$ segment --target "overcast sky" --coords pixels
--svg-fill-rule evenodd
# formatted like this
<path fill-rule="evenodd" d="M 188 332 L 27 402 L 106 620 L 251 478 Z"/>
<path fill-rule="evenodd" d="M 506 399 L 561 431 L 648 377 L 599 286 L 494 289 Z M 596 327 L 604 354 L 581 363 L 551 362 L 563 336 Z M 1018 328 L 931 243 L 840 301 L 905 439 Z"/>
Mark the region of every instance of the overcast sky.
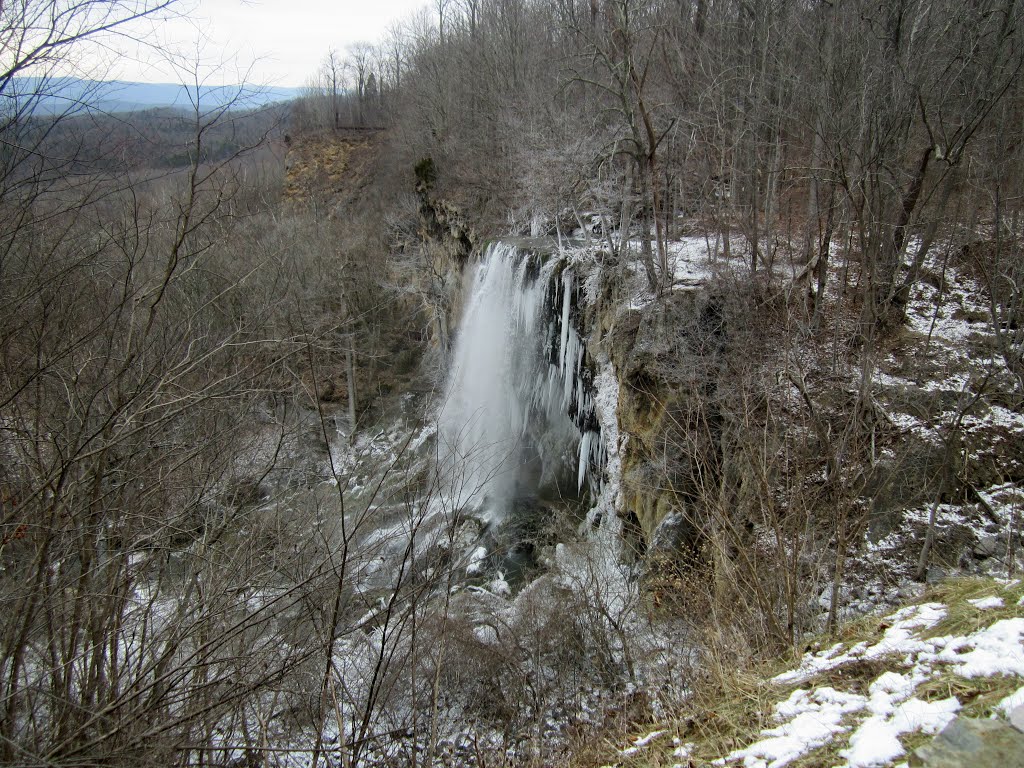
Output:
<path fill-rule="evenodd" d="M 217 64 L 218 71 L 211 76 L 221 84 L 238 82 L 244 76 L 248 82 L 263 85 L 300 86 L 306 84 L 331 46 L 341 50 L 348 44 L 361 41 L 377 42 L 391 23 L 410 16 L 426 4 L 426 0 L 184 0 L 179 9 L 187 11 L 187 18 L 161 22 L 154 31 L 164 47 L 195 51 L 200 40 L 205 38 L 198 56 L 209 65 Z M 178 80 L 162 56 L 151 50 L 140 49 L 123 52 L 114 63 L 113 77 L 144 82 L 172 82 Z"/>

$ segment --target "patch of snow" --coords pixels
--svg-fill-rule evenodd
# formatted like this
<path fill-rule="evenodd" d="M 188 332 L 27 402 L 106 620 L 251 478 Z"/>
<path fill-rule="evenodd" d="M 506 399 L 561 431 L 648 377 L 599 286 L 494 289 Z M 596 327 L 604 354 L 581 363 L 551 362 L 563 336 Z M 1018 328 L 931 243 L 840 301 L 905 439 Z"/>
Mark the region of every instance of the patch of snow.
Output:
<path fill-rule="evenodd" d="M 849 730 L 848 715 L 862 712 L 866 714 L 850 736 L 847 747 L 839 752 L 851 768 L 868 768 L 890 764 L 905 752 L 898 737 L 911 732 L 937 733 L 952 721 L 961 707 L 955 696 L 939 701 L 926 701 L 913 697 L 918 686 L 933 676 L 938 665 L 966 678 L 997 675 L 1024 675 L 1024 618 L 1003 619 L 968 635 L 921 638 L 921 632 L 933 627 L 947 615 L 946 607 L 934 602 L 902 609 L 883 619 L 884 634 L 874 645 L 862 642 L 845 651 L 841 643 L 816 653 L 804 655 L 799 668 L 777 676 L 773 681 L 783 683 L 801 680 L 860 659 L 896 658 L 909 668 L 904 674 L 890 669 L 879 676 L 869 687 L 867 696 L 823 687 L 810 690 L 798 689 L 775 707 L 775 718 L 787 722 L 762 732 L 760 741 L 731 753 L 717 764 L 741 760 L 749 767 L 780 768 Z M 998 704 L 997 709 L 1006 713 L 1024 702 L 1024 687 Z M 981 598 L 970 602 L 981 609 L 1002 606 L 1001 598 Z"/>
<path fill-rule="evenodd" d="M 881 641 L 865 651 L 864 656 L 868 658 L 878 658 L 891 654 L 910 654 L 928 647 L 917 638 L 912 630 L 930 628 L 946 617 L 947 611 L 944 605 L 937 603 L 926 603 L 918 606 L 909 606 L 887 617 L 884 621 L 892 621 L 893 625 L 886 629 Z"/>
<path fill-rule="evenodd" d="M 974 299 L 982 294 L 975 281 L 957 273 L 953 267 L 945 267 L 948 288 L 939 307 L 934 306 L 939 297 L 933 287 L 922 284 L 907 314 L 908 323 L 914 331 L 922 335 L 942 340 L 950 344 L 960 345 L 974 337 L 991 334 L 988 308 Z M 980 322 L 969 322 L 971 315 L 985 318 Z M 941 265 L 932 265 L 931 269 L 942 270 Z"/>
<path fill-rule="evenodd" d="M 919 388 L 923 391 L 931 393 L 938 392 L 963 392 L 968 388 L 970 381 L 970 375 L 967 373 L 956 373 L 943 377 L 934 379 L 930 379 L 922 384 Z"/>
<path fill-rule="evenodd" d="M 855 656 L 861 656 L 867 643 L 859 643 L 851 648 L 849 652 L 837 656 L 816 654 L 809 652 L 804 656 L 798 669 L 784 672 L 772 678 L 772 682 L 783 683 L 796 682 L 804 680 L 848 662 Z"/>
<path fill-rule="evenodd" d="M 907 676 L 891 671 L 887 671 L 874 681 L 869 688 L 871 708 L 874 713 L 887 715 L 892 713 L 895 703 L 908 699 L 912 695 L 917 683 L 912 676 Z"/>
<path fill-rule="evenodd" d="M 909 665 L 914 665 L 914 675 L 925 674 L 930 663 L 951 664 L 954 672 L 967 678 L 1003 674 L 1024 676 L 1024 618 L 1003 619 L 967 636 L 951 636 L 920 639 L 913 630 L 928 629 L 947 615 L 945 607 L 935 602 L 903 609 L 884 620 L 892 622 L 879 642 L 872 646 L 860 642 L 845 653 L 836 653 L 835 648 L 823 653 L 805 655 L 798 669 L 783 673 L 772 679 L 776 682 L 792 682 L 802 680 L 858 659 L 878 659 L 888 656 L 902 656 Z"/>
<path fill-rule="evenodd" d="M 840 755 L 848 761 L 848 765 L 857 767 L 882 765 L 904 754 L 904 749 L 899 741 L 897 732 L 881 718 L 873 717 L 866 720 L 851 737 L 849 748 L 841 751 Z"/>
<path fill-rule="evenodd" d="M 935 523 L 939 530 L 953 523 L 961 522 L 963 517 L 963 507 L 949 504 L 939 504 L 935 509 L 936 518 Z M 925 525 L 929 523 L 931 512 L 931 505 L 925 507 L 905 510 L 903 514 L 904 521 L 908 521 Z"/>
<path fill-rule="evenodd" d="M 930 646 L 915 638 L 912 630 L 931 628 L 946 616 L 946 607 L 937 603 L 926 603 L 921 605 L 908 607 L 886 617 L 882 621 L 891 624 L 885 631 L 881 640 L 873 646 L 863 643 L 858 643 L 845 653 L 838 653 L 838 645 L 822 653 L 806 653 L 798 669 L 785 672 L 773 678 L 774 682 L 784 683 L 801 681 L 859 658 L 875 659 L 890 654 L 904 655 L 929 650 Z"/>
<path fill-rule="evenodd" d="M 924 654 L 922 659 L 951 664 L 955 673 L 966 678 L 985 677 L 1000 674 L 1024 677 L 1024 618 L 1002 619 L 985 628 L 965 637 L 941 637 L 930 640 L 940 650 L 934 655 Z M 962 648 L 972 649 L 961 653 Z"/>
<path fill-rule="evenodd" d="M 1003 598 L 995 596 L 983 597 L 985 598 L 968 599 L 967 602 L 977 608 L 981 610 L 1000 608 L 1004 606 L 1004 602 Z"/>
<path fill-rule="evenodd" d="M 709 264 L 714 246 L 709 244 L 706 237 L 685 237 L 680 240 L 667 243 L 667 252 L 669 269 L 673 277 L 673 285 L 680 287 L 691 287 L 700 285 L 706 281 L 710 276 Z"/>
<path fill-rule="evenodd" d="M 917 418 L 907 413 L 899 412 L 890 412 L 887 415 L 891 424 L 903 433 L 912 434 L 920 439 L 932 442 L 937 442 L 938 438 L 933 427 L 929 425 Z"/>
<path fill-rule="evenodd" d="M 872 716 L 866 719 L 851 736 L 849 748 L 840 751 L 840 755 L 848 760 L 849 768 L 867 768 L 884 765 L 905 753 L 898 737 L 902 734 L 919 731 L 931 734 L 939 732 L 954 719 L 961 706 L 954 696 L 934 703 L 912 698 L 894 706 L 895 697 L 873 696 L 871 704 Z"/>
<path fill-rule="evenodd" d="M 1024 431 L 1024 415 L 998 405 L 991 405 L 985 415 L 968 415 L 963 420 L 963 426 L 967 429 L 992 428 L 1003 428 L 1016 431 Z"/>
<path fill-rule="evenodd" d="M 886 764 L 905 753 L 898 737 L 902 734 L 919 731 L 935 734 L 951 721 L 961 706 L 955 697 L 932 703 L 911 697 L 914 690 L 928 675 L 916 667 L 908 676 L 886 671 L 870 685 L 868 697 L 836 690 L 827 686 L 812 690 L 796 689 L 787 700 L 776 705 L 775 718 L 788 720 L 778 727 L 762 731 L 763 739 L 743 749 L 732 752 L 717 764 L 743 760 L 744 765 L 780 768 L 833 740 L 836 736 L 850 730 L 843 722 L 849 715 L 865 711 L 869 714 L 851 735 L 848 747 L 840 752 L 852 768 L 867 768 Z"/>
<path fill-rule="evenodd" d="M 900 733 L 921 732 L 929 734 L 935 734 L 944 729 L 955 717 L 961 706 L 958 700 L 954 696 L 937 701 L 926 701 L 915 698 L 910 699 L 899 706 L 892 718 L 893 727 Z"/>
<path fill-rule="evenodd" d="M 653 731 L 643 736 L 638 738 L 633 742 L 633 746 L 642 748 L 647 746 L 656 739 L 661 736 L 667 731 L 664 730 L 656 730 L 658 731 Z"/>
<path fill-rule="evenodd" d="M 996 515 L 1009 520 L 1014 512 L 1024 506 L 1024 489 L 1018 488 L 1013 482 L 991 487 L 984 491 L 979 491 L 979 495 L 986 502 Z M 1020 580 L 1009 581 L 1004 583 L 1008 588 L 1016 585 Z"/>
<path fill-rule="evenodd" d="M 835 735 L 848 730 L 841 722 L 847 714 L 861 710 L 867 705 L 867 699 L 860 695 L 841 692 L 830 687 L 822 687 L 811 692 L 801 689 L 794 691 L 787 700 L 776 706 L 776 719 L 789 719 L 780 726 L 762 731 L 761 736 L 767 737 L 743 749 L 734 751 L 717 764 L 743 759 L 745 766 L 767 766 L 771 768 L 780 768 L 832 740 Z"/>
<path fill-rule="evenodd" d="M 906 389 L 916 388 L 917 386 L 914 382 L 906 378 L 894 376 L 876 369 L 873 373 L 873 381 L 878 385 Z"/>
<path fill-rule="evenodd" d="M 1003 699 L 995 705 L 995 709 L 1007 716 L 1015 709 L 1020 706 L 1024 705 L 1024 685 Z"/>
<path fill-rule="evenodd" d="M 689 758 L 695 746 L 695 742 L 688 742 L 678 747 L 672 752 L 672 757 L 680 759 L 685 759 Z"/>

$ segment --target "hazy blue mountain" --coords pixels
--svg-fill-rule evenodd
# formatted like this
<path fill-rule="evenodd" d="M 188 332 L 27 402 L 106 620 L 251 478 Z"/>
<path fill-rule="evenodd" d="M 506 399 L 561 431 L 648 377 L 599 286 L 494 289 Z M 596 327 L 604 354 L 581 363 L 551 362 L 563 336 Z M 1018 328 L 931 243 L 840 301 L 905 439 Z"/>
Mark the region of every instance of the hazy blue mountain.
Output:
<path fill-rule="evenodd" d="M 123 112 L 157 108 L 177 108 L 191 111 L 197 96 L 202 109 L 211 109 L 226 105 L 241 109 L 249 109 L 296 98 L 301 90 L 296 88 L 253 86 L 196 87 L 167 83 L 154 84 L 122 81 L 96 81 L 71 78 L 43 81 L 37 78 L 19 78 L 5 91 L 4 95 L 40 93 L 39 101 L 34 107 L 34 111 L 57 113 L 80 107 L 106 112 Z"/>

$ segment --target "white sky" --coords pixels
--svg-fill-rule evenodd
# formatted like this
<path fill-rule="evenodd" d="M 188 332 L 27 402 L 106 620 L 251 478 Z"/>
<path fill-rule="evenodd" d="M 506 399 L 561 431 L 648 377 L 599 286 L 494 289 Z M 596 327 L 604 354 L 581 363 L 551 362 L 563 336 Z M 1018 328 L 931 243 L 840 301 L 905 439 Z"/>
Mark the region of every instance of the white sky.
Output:
<path fill-rule="evenodd" d="M 241 80 L 258 85 L 298 86 L 306 84 L 331 47 L 342 50 L 349 44 L 362 41 L 377 43 L 392 22 L 407 19 L 426 5 L 427 0 L 185 0 L 177 9 L 188 17 L 160 22 L 154 31 L 162 47 L 184 51 L 186 58 L 193 61 L 198 57 L 211 84 L 233 84 Z M 176 72 L 158 52 L 141 48 L 118 52 L 108 77 L 143 82 L 178 82 L 183 74 Z"/>

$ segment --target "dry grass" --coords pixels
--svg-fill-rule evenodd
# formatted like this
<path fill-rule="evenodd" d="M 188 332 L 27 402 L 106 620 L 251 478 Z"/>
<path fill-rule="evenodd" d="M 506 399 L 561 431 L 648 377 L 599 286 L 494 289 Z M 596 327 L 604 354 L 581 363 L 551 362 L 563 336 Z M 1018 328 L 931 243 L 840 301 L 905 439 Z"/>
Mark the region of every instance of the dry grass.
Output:
<path fill-rule="evenodd" d="M 1024 611 L 1017 603 L 1024 595 L 1024 582 L 1010 585 L 989 578 L 960 578 L 946 580 L 928 592 L 924 599 L 945 604 L 948 609 L 947 616 L 933 628 L 923 633 L 922 637 L 936 637 L 946 635 L 961 635 L 968 634 L 991 624 L 997 620 L 1021 616 Z M 979 609 L 966 601 L 985 597 L 996 596 L 1003 598 L 1004 604 L 1003 608 Z"/>
<path fill-rule="evenodd" d="M 572 766 L 618 766 L 622 768 L 661 768 L 675 765 L 704 766 L 732 751 L 756 742 L 762 730 L 776 724 L 773 720 L 774 707 L 797 689 L 826 686 L 863 695 L 884 670 L 899 666 L 899 660 L 858 660 L 821 673 L 800 682 L 777 684 L 770 681 L 775 675 L 799 666 L 799 656 L 790 655 L 763 662 L 752 663 L 745 669 L 727 668 L 720 654 L 712 655 L 713 663 L 695 689 L 690 701 L 674 718 L 641 730 L 610 735 L 584 753 L 575 753 Z M 933 628 L 921 632 L 922 637 L 969 634 L 1002 619 L 1021 616 L 1024 609 L 1016 603 L 1024 597 L 1024 583 L 1006 585 L 991 578 L 951 579 L 932 588 L 913 604 L 937 602 L 947 605 L 948 615 Z M 916 689 L 915 697 L 931 701 L 955 696 L 962 704 L 962 714 L 973 717 L 987 717 L 994 713 L 994 705 L 1021 686 L 1020 678 L 1003 676 L 967 679 L 938 667 L 935 676 Z M 846 649 L 859 642 L 877 643 L 889 625 L 878 616 L 866 616 L 842 626 L 835 637 L 819 637 L 805 648 L 813 653 L 841 642 Z M 809 768 L 834 765 L 843 762 L 838 753 L 847 745 L 845 739 L 837 739 L 789 764 L 795 768 Z M 665 733 L 648 748 L 626 757 L 621 752 L 647 732 L 664 729 Z M 1004 607 L 982 610 L 966 601 L 992 596 L 1003 597 Z M 932 738 L 922 733 L 912 733 L 900 738 L 909 753 Z M 677 744 L 694 743 L 687 760 L 672 755 Z"/>

